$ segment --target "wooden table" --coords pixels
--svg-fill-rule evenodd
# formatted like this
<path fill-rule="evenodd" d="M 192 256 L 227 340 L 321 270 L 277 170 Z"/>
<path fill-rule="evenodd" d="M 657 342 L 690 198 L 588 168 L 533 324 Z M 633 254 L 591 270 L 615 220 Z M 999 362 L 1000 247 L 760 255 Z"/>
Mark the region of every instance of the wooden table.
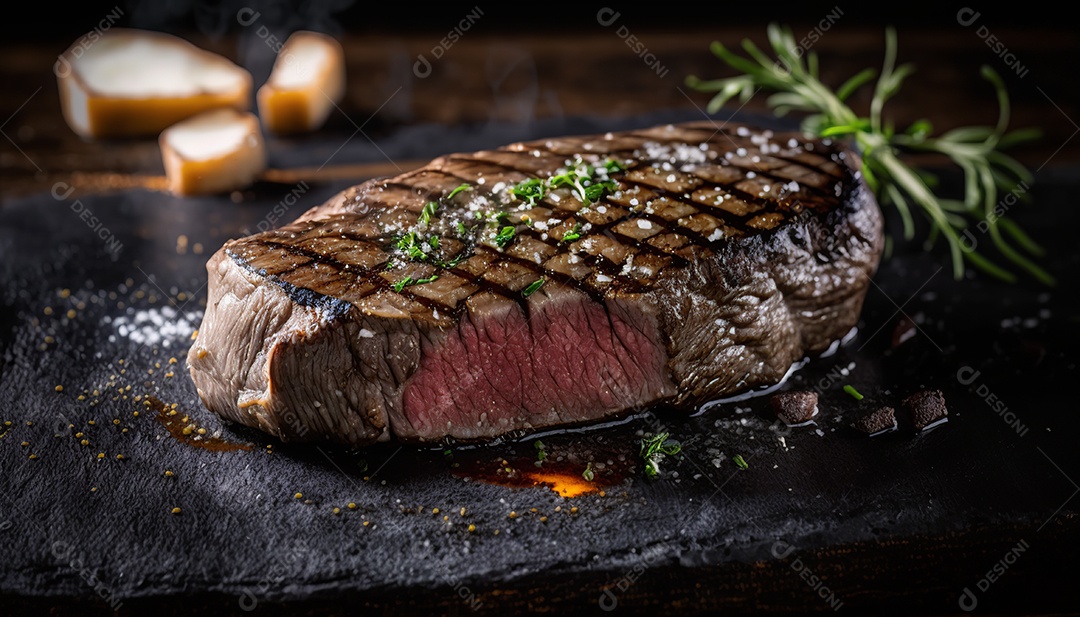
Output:
<path fill-rule="evenodd" d="M 566 35 L 504 34 L 476 27 L 434 62 L 430 76 L 418 79 L 412 67 L 421 54 L 432 59 L 441 36 L 430 34 L 363 35 L 345 38 L 349 90 L 341 106 L 345 116 L 333 117 L 324 131 L 348 135 L 356 124 L 374 139 L 401 126 L 425 123 L 525 123 L 550 116 L 631 116 L 663 109 L 704 109 L 710 96 L 687 89 L 682 80 L 690 74 L 717 78 L 731 73 L 707 51 L 711 41 L 720 40 L 731 48 L 747 35 L 764 47 L 764 26 L 712 27 L 676 32 L 621 28 L 618 21 L 607 28 L 600 26 Z M 997 120 L 992 88 L 979 77 L 979 66 L 988 63 L 1006 78 L 1013 104 L 1013 127 L 1041 126 L 1045 136 L 1040 142 L 1017 151 L 1018 158 L 1034 168 L 1068 165 L 1080 160 L 1080 140 L 1073 140 L 1080 112 L 1072 62 L 1080 53 L 1080 36 L 1071 28 L 1029 30 L 996 28 L 991 33 L 1008 46 L 1013 69 L 989 47 L 975 25 L 966 28 L 954 22 L 932 28 L 900 29 L 900 58 L 919 67 L 888 111 L 899 126 L 927 117 L 938 130 Z M 50 68 L 70 40 L 0 45 L 0 70 L 5 86 L 0 93 L 3 138 L 0 142 L 0 181 L 5 195 L 44 190 L 60 179 L 88 190 L 147 182 L 142 176 L 161 176 L 162 168 L 156 139 L 90 143 L 76 136 L 60 118 L 57 85 Z M 834 86 L 863 68 L 880 65 L 884 35 L 880 27 L 836 25 L 820 35 L 811 48 L 820 55 L 823 81 Z M 252 70 L 258 86 L 268 73 L 273 52 L 250 30 L 215 41 L 194 35 L 192 41 L 239 61 Z M 323 175 L 351 178 L 391 173 L 390 164 L 356 165 L 357 161 L 335 160 Z M 766 111 L 763 95 L 748 102 L 745 109 Z M 854 106 L 866 109 L 870 89 L 855 98 Z M 801 38 L 816 28 L 811 24 L 794 28 Z"/>

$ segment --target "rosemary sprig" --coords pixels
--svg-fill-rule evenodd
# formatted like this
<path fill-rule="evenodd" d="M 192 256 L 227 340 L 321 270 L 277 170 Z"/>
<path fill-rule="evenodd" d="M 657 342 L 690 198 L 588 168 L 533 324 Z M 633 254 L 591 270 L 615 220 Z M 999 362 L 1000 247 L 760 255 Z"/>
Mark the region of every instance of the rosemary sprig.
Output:
<path fill-rule="evenodd" d="M 1001 153 L 1004 148 L 1039 137 L 1038 130 L 1028 129 L 1006 132 L 1010 114 L 1008 94 L 997 72 L 985 65 L 980 74 L 994 86 L 1000 111 L 996 125 L 961 127 L 932 138 L 930 123 L 921 119 L 899 133 L 884 117 L 884 106 L 915 68 L 909 64 L 896 66 L 897 43 L 895 29 L 886 29 L 885 59 L 879 76 L 872 68 L 859 72 L 833 91 L 819 80 L 817 55 L 811 51 L 803 56 L 790 29 L 771 24 L 767 31 L 775 61 L 746 39 L 741 43 L 747 58 L 714 41 L 711 52 L 741 74 L 729 78 L 706 81 L 690 75 L 686 85 L 703 92 L 717 92 L 707 107 L 712 114 L 735 96 L 745 103 L 760 90 L 772 92 L 766 102 L 779 117 L 793 111 L 808 112 L 802 123 L 803 131 L 823 137 L 851 139 L 861 152 L 865 180 L 883 204 L 893 204 L 902 218 L 905 239 L 914 239 L 913 205 L 920 207 L 931 225 L 925 246 L 929 248 L 938 236 L 945 238 L 951 254 L 954 278 L 960 279 L 964 272 L 963 261 L 1004 281 L 1015 282 L 1016 274 L 975 251 L 978 242 L 970 225 L 986 231 L 1003 258 L 1046 285 L 1054 285 L 1054 278 L 1031 259 L 1044 256 L 1044 250 L 1007 217 L 998 205 L 999 191 L 1025 201 L 1032 174 L 1013 158 Z M 963 199 L 952 199 L 934 192 L 935 179 L 928 172 L 904 162 L 902 154 L 923 152 L 944 155 L 962 170 L 965 180 Z M 868 116 L 859 116 L 846 102 L 850 96 L 876 78 Z"/>

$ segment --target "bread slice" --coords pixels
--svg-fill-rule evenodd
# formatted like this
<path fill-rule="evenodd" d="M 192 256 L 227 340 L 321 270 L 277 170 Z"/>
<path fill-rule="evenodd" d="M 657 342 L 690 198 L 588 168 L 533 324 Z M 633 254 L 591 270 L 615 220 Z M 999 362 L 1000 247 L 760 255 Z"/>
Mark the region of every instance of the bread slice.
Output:
<path fill-rule="evenodd" d="M 225 108 L 204 113 L 180 122 L 161 133 L 159 140 L 170 192 L 180 195 L 207 194 L 224 192 L 243 188 L 251 184 L 266 169 L 266 154 L 258 120 L 252 113 Z"/>
<path fill-rule="evenodd" d="M 90 138 L 99 138 L 156 135 L 174 123 L 210 109 L 228 107 L 248 111 L 252 80 L 248 72 L 222 56 L 206 51 L 172 35 L 140 30 L 113 28 L 88 44 L 81 39 L 60 56 L 55 66 L 64 118 L 75 133 Z"/>
<path fill-rule="evenodd" d="M 322 126 L 333 107 L 344 96 L 345 80 L 344 53 L 340 44 L 333 38 L 316 32 L 299 31 L 289 37 L 279 54 L 267 83 L 260 88 L 257 94 L 257 101 L 260 117 L 268 131 L 279 134 L 289 134 L 314 130 Z"/>

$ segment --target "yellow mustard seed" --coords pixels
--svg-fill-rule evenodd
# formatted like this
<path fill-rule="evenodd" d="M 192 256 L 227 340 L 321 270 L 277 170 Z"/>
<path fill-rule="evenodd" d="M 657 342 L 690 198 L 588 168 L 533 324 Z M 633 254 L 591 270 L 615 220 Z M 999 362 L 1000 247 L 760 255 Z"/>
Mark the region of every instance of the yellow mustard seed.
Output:
<path fill-rule="evenodd" d="M 99 460 L 105 458 L 105 454 L 102 452 L 100 453 L 98 453 L 97 457 Z"/>
<path fill-rule="evenodd" d="M 351 502 L 346 506 L 351 510 L 356 510 L 357 508 L 357 504 L 353 502 Z"/>
<path fill-rule="evenodd" d="M 299 492 L 297 492 L 294 494 L 294 498 L 297 499 L 301 499 L 303 498 L 303 494 Z"/>
<path fill-rule="evenodd" d="M 174 515 L 179 515 L 181 512 L 181 508 L 177 507 L 173 507 L 175 508 L 172 508 L 171 513 Z"/>
<path fill-rule="evenodd" d="M 476 526 L 475 524 L 471 524 L 468 526 L 468 530 L 470 533 L 474 533 L 476 530 Z"/>

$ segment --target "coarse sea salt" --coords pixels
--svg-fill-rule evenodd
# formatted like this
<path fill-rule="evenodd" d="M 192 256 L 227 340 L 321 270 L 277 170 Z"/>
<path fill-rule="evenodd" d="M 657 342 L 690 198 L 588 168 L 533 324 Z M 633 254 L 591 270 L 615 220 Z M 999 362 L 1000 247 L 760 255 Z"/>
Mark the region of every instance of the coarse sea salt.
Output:
<path fill-rule="evenodd" d="M 194 311 L 185 313 L 170 306 L 163 306 L 146 309 L 129 309 L 124 315 L 114 318 L 111 322 L 118 335 L 140 345 L 159 346 L 166 348 L 182 346 L 196 330 L 196 324 L 202 319 L 202 311 Z M 115 336 L 110 336 L 110 342 L 115 340 Z"/>

